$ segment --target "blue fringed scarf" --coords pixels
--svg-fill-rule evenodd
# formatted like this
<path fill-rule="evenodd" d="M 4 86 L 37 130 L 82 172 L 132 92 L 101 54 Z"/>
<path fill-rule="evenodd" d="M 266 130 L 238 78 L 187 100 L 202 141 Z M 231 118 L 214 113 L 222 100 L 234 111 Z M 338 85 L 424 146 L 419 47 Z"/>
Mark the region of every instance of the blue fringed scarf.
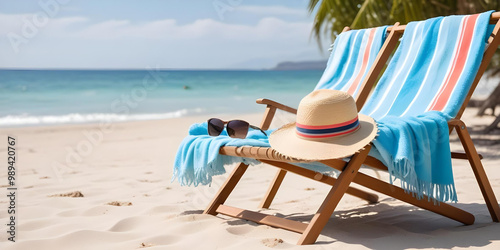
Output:
<path fill-rule="evenodd" d="M 379 134 L 373 142 L 376 152 L 372 150 L 371 154 L 383 162 L 387 166 L 391 176 L 400 179 L 402 188 L 406 191 L 414 194 L 420 199 L 424 194 L 438 201 L 457 201 L 451 166 L 451 155 L 449 143 L 449 131 L 447 122 L 451 117 L 440 112 L 432 111 L 415 117 L 406 117 L 386 116 L 377 121 L 378 124 Z"/>
<path fill-rule="evenodd" d="M 249 131 L 246 139 L 235 139 L 228 137 L 225 128 L 222 132 L 220 136 L 209 136 L 207 130 L 207 123 L 192 124 L 189 130 L 189 134 L 182 142 L 178 149 L 174 163 L 174 171 L 172 181 L 176 179 L 183 185 L 206 185 L 212 183 L 212 176 L 224 174 L 225 170 L 224 166 L 232 163 L 241 162 L 251 165 L 261 163 L 255 159 L 229 156 L 219 154 L 219 151 L 222 146 L 254 146 L 269 147 L 268 138 L 262 132 L 253 130 Z M 265 131 L 269 134 L 273 131 Z"/>

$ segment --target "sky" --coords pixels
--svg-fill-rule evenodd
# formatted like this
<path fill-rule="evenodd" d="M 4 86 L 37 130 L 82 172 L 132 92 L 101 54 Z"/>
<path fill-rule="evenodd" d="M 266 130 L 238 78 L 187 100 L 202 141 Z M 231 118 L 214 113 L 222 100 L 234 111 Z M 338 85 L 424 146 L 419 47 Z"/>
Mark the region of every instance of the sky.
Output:
<path fill-rule="evenodd" d="M 309 0 L 116 0 L 0 0 L 0 68 L 26 68 L 45 69 L 49 68 L 76 69 L 142 69 L 150 67 L 173 69 L 257 69 L 270 68 L 283 61 L 327 60 L 329 42 L 324 40 L 322 52 L 316 41 L 311 35 L 313 16 L 308 14 L 307 7 Z"/>

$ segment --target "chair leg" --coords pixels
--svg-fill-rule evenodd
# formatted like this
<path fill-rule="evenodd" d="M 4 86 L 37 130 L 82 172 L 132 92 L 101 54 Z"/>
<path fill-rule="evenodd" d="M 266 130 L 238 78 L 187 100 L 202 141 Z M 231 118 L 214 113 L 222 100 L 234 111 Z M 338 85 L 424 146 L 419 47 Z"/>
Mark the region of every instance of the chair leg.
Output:
<path fill-rule="evenodd" d="M 354 155 L 335 183 L 317 212 L 314 216 L 299 240 L 298 245 L 312 244 L 314 243 L 331 216 L 333 212 L 356 175 L 372 146 L 368 145 L 365 149 Z"/>
<path fill-rule="evenodd" d="M 285 176 L 287 172 L 287 171 L 280 169 L 277 173 L 270 186 L 269 187 L 267 192 L 260 205 L 260 208 L 269 208 Z"/>
<path fill-rule="evenodd" d="M 268 209 L 270 206 L 287 172 L 286 170 L 280 169 L 277 173 L 270 186 L 269 187 L 267 192 L 260 205 L 260 208 L 264 208 Z M 359 198 L 367 201 L 368 203 L 373 204 L 378 202 L 378 195 L 371 193 L 355 188 L 349 187 L 346 192 L 348 194 Z"/>
<path fill-rule="evenodd" d="M 480 188 L 493 221 L 498 223 L 500 219 L 500 209 L 499 205 L 482 164 L 479 156 L 476 150 L 472 140 L 470 136 L 464 123 L 462 122 L 455 126 L 458 135 L 466 153 L 468 159 L 470 163 Z"/>
<path fill-rule="evenodd" d="M 221 187 L 218 192 L 203 213 L 206 214 L 217 215 L 216 211 L 219 206 L 224 203 L 239 181 L 247 169 L 248 165 L 240 163 L 232 172 L 228 178 L 225 182 Z"/>

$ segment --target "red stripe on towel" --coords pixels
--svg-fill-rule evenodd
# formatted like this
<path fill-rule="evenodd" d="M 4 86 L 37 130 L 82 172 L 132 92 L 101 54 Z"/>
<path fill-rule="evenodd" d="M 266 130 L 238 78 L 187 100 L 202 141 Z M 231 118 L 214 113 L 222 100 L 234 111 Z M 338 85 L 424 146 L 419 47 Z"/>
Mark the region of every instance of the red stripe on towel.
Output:
<path fill-rule="evenodd" d="M 362 66 L 357 76 L 349 88 L 347 92 L 351 95 L 353 95 L 357 88 L 360 81 L 363 76 L 369 60 L 371 50 L 371 46 L 375 32 L 376 32 L 376 28 L 372 28 L 370 31 L 369 37 L 364 53 L 363 61 Z"/>
<path fill-rule="evenodd" d="M 446 106 L 461 75 L 465 65 L 472 41 L 474 32 L 475 24 L 479 15 L 477 14 L 468 17 L 461 32 L 460 37 L 460 42 L 458 50 L 453 61 L 452 71 L 451 72 L 435 98 L 429 110 L 435 110 L 439 111 L 443 110 Z"/>

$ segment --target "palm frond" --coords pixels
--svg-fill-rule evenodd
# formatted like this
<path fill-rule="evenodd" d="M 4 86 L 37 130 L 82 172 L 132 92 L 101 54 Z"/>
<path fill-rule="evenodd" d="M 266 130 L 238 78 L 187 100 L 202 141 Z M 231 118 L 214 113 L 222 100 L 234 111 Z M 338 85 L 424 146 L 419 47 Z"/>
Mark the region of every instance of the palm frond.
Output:
<path fill-rule="evenodd" d="M 426 19 L 438 16 L 458 14 L 472 14 L 494 9 L 500 9 L 500 1 L 496 0 L 477 0 L 473 1 L 457 0 L 348 0 L 310 0 L 308 6 L 310 14 L 315 14 L 312 33 L 319 43 L 323 35 L 333 38 L 346 26 L 354 28 L 364 28 L 391 24 L 397 21 L 403 24 L 413 21 Z"/>

